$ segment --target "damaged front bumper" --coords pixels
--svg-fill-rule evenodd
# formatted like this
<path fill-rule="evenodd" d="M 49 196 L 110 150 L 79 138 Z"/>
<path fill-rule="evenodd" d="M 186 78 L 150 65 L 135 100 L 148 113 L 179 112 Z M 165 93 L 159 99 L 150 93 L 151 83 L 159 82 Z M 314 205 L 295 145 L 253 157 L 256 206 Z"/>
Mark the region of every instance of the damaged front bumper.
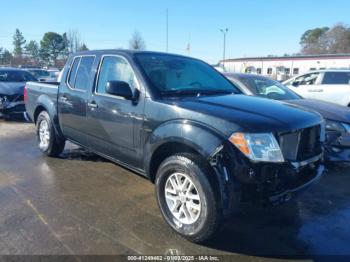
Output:
<path fill-rule="evenodd" d="M 325 161 L 330 162 L 349 162 L 350 160 L 350 134 L 349 132 L 345 132 L 329 131 L 326 136 L 325 151 Z"/>
<path fill-rule="evenodd" d="M 22 114 L 26 111 L 24 102 L 23 101 L 13 102 L 6 102 L 2 101 L 0 104 L 0 115 L 13 115 Z"/>
<path fill-rule="evenodd" d="M 289 162 L 281 164 L 252 164 L 248 171 L 250 179 L 245 185 L 244 183 L 242 187 L 246 187 L 244 199 L 249 200 L 256 200 L 261 202 L 264 204 L 270 204 L 274 205 L 283 203 L 289 200 L 294 194 L 303 190 L 320 179 L 324 171 L 324 167 L 322 164 L 322 154 L 301 162 Z"/>
<path fill-rule="evenodd" d="M 323 174 L 324 170 L 324 166 L 319 164 L 315 170 L 314 168 L 311 172 L 311 176 L 310 174 L 305 176 L 304 177 L 300 182 L 293 185 L 292 183 L 289 187 L 289 188 L 282 192 L 271 196 L 268 199 L 271 204 L 278 204 L 283 203 L 291 199 L 292 195 L 294 195 L 301 192 L 307 188 L 311 185 L 319 181 Z"/>
<path fill-rule="evenodd" d="M 253 162 L 244 157 L 241 153 L 229 146 L 219 148 L 213 154 L 211 158 L 211 164 L 218 178 L 222 198 L 221 200 L 225 216 L 228 216 L 240 208 L 237 207 L 243 203 L 254 203 L 259 205 L 268 206 L 281 204 L 289 200 L 297 193 L 302 191 L 320 179 L 324 171 L 323 160 L 323 153 L 303 161 L 295 162 L 289 161 L 282 163 L 271 163 Z"/>

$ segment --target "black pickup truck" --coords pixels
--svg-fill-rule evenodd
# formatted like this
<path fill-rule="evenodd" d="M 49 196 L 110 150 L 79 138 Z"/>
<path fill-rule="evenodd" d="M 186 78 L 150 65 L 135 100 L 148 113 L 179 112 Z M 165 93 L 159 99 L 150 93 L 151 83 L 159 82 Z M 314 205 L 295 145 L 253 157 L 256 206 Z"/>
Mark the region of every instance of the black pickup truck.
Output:
<path fill-rule="evenodd" d="M 102 50 L 77 53 L 69 58 L 63 72 L 61 83 L 27 83 L 25 92 L 26 110 L 36 126 L 38 146 L 47 156 L 58 156 L 63 150 L 67 139 L 144 176 L 155 183 L 157 200 L 162 214 L 168 224 L 178 233 L 194 242 L 201 242 L 211 237 L 218 227 L 236 211 L 243 201 L 256 201 L 266 204 L 274 204 L 286 202 L 293 193 L 307 187 L 323 174 L 322 160 L 323 156 L 324 122 L 320 114 L 285 103 L 261 98 L 244 96 L 233 84 L 209 65 L 199 60 L 182 56 L 162 53 L 119 50 Z"/>

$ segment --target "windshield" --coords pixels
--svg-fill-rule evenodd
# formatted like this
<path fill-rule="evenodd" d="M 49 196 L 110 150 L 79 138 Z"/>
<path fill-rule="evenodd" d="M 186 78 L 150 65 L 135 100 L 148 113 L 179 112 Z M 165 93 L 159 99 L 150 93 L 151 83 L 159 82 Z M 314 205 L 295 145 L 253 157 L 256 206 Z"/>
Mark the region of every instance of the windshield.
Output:
<path fill-rule="evenodd" d="M 255 95 L 259 95 L 257 96 L 278 100 L 291 100 L 300 99 L 300 97 L 292 91 L 277 81 L 268 78 L 256 77 L 249 76 L 247 77 L 239 77 L 239 80 Z"/>
<path fill-rule="evenodd" d="M 13 70 L 0 70 L 0 82 L 22 82 L 33 81 L 37 81 L 35 77 L 32 76 L 29 72 L 23 71 L 17 70 L 19 71 Z"/>
<path fill-rule="evenodd" d="M 210 66 L 203 62 L 195 59 L 171 55 L 157 54 L 136 54 L 136 58 L 145 73 L 153 86 L 163 95 L 206 95 L 220 93 L 224 93 L 231 94 L 240 92 L 234 85 Z"/>
<path fill-rule="evenodd" d="M 47 71 L 43 70 L 29 70 L 29 72 L 31 72 L 36 78 L 49 77 L 50 75 L 51 74 Z"/>

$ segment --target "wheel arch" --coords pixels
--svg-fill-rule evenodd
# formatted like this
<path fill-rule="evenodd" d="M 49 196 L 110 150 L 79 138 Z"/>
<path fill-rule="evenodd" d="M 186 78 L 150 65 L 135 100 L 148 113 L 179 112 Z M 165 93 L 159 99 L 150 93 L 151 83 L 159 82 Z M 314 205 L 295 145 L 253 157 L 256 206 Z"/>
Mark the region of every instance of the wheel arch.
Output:
<path fill-rule="evenodd" d="M 41 112 L 46 111 L 49 115 L 52 121 L 55 131 L 55 132 L 58 137 L 59 138 L 63 139 L 63 135 L 60 126 L 57 113 L 56 103 L 54 103 L 50 97 L 46 95 L 42 95 L 38 98 L 36 107 L 34 111 L 33 118 L 34 123 L 36 124 L 38 117 Z"/>
<path fill-rule="evenodd" d="M 198 123 L 186 121 L 171 121 L 173 122 L 166 123 L 154 130 L 150 136 L 144 148 L 144 164 L 146 173 L 151 181 L 154 182 L 156 173 L 160 164 L 168 157 L 177 153 L 193 153 L 208 161 L 212 153 L 222 144 L 224 139 L 221 134 L 216 133 L 212 130 Z"/>

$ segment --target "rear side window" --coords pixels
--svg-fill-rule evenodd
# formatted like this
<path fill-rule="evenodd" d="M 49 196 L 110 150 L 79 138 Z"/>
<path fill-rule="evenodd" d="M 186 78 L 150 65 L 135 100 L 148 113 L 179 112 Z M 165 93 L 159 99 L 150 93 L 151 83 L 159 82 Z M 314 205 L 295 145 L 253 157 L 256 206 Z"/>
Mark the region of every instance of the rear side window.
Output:
<path fill-rule="evenodd" d="M 75 58 L 74 62 L 73 62 L 71 70 L 68 81 L 69 85 L 71 88 L 84 91 L 88 89 L 89 79 L 91 71 L 94 61 L 95 57 L 93 56 L 88 56 L 84 57 L 79 57 Z"/>
<path fill-rule="evenodd" d="M 324 76 L 323 83 L 324 84 L 350 84 L 350 72 L 326 72 Z"/>
<path fill-rule="evenodd" d="M 91 57 L 82 57 L 77 73 L 75 83 L 75 88 L 81 90 L 87 90 L 88 88 L 88 82 L 90 74 L 94 61 L 94 57 L 90 56 Z"/>
<path fill-rule="evenodd" d="M 68 83 L 71 88 L 75 88 L 75 79 L 77 71 L 80 61 L 81 57 L 76 57 L 73 62 L 71 66 L 70 75 L 69 73 Z"/>

